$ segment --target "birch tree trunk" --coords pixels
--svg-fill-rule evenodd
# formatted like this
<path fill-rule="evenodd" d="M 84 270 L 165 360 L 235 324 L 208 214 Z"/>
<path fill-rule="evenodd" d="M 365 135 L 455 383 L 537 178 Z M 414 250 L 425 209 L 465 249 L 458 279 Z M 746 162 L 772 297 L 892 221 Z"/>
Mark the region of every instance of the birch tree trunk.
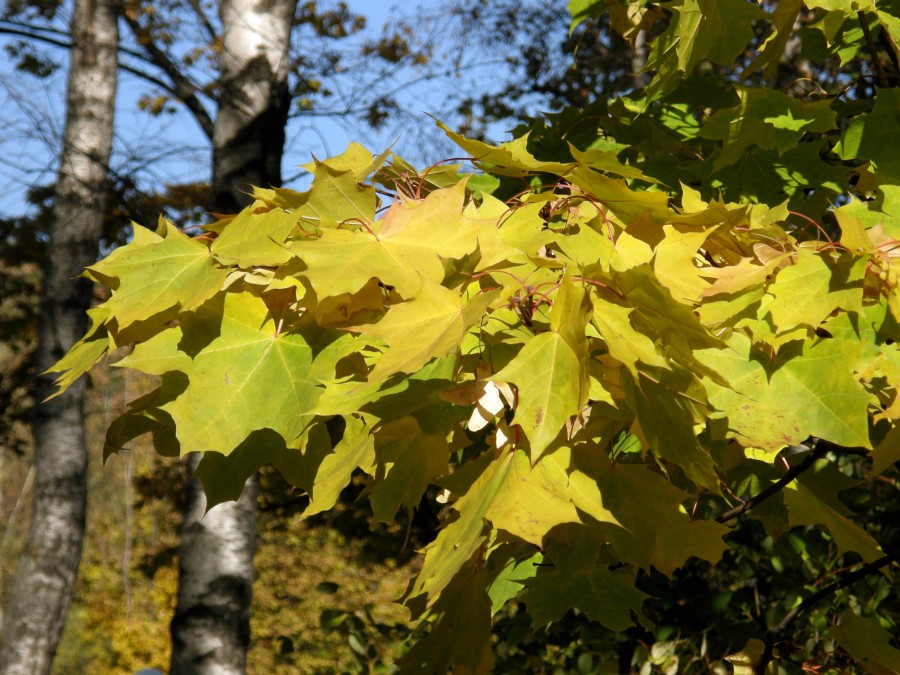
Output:
<path fill-rule="evenodd" d="M 281 165 L 290 97 L 288 88 L 289 48 L 296 0 L 277 2 L 254 0 L 221 0 L 220 7 L 223 49 L 220 62 L 220 90 L 213 139 L 213 171 L 209 207 L 215 213 L 234 213 L 249 201 L 246 192 L 250 185 L 277 186 L 281 184 Z M 206 499 L 198 480 L 190 478 L 180 552 L 180 578 L 177 609 L 172 624 L 173 649 L 171 675 L 192 674 L 226 675 L 244 673 L 250 636 L 249 624 L 258 483 L 256 475 L 248 480 L 240 500 L 218 505 L 206 513 Z M 195 454 L 188 463 L 192 474 L 200 459 Z"/>
<path fill-rule="evenodd" d="M 41 373 L 63 356 L 86 330 L 86 312 L 91 296 L 92 285 L 86 279 L 72 280 L 96 260 L 107 201 L 106 182 L 112 143 L 117 72 L 118 28 L 115 0 L 73 0 L 71 23 L 72 46 L 67 87 L 66 116 L 54 210 L 43 274 L 36 366 Z M 81 556 L 85 520 L 87 454 L 83 430 L 83 379 L 61 396 L 37 406 L 34 421 L 35 449 L 35 504 L 27 544 L 19 562 L 0 634 L 0 671 L 3 675 L 48 673 L 62 630 Z M 52 392 L 50 377 L 38 377 L 35 395 L 39 402 Z"/>

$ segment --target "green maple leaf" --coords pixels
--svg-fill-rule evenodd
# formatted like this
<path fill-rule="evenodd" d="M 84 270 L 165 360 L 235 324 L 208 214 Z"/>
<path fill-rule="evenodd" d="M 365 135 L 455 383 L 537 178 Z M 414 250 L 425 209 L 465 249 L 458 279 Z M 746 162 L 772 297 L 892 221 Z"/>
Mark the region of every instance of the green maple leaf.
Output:
<path fill-rule="evenodd" d="M 660 284 L 650 264 L 643 264 L 621 272 L 613 272 L 611 276 L 614 286 L 625 303 L 634 307 L 635 311 L 629 315 L 630 322 L 636 331 L 648 336 L 652 335 L 667 359 L 674 361 L 692 369 L 709 370 L 695 358 L 695 351 L 702 348 L 723 345 L 722 341 L 710 333 L 690 308 L 674 299 L 666 288 Z M 646 349 L 641 349 L 641 353 L 650 358 Z M 620 321 L 618 328 L 625 329 Z"/>
<path fill-rule="evenodd" d="M 114 364 L 116 367 L 129 368 L 153 375 L 162 375 L 171 371 L 185 371 L 191 366 L 191 359 L 189 355 L 178 348 L 183 336 L 181 328 L 176 326 L 161 332 L 149 339 L 134 346 L 132 352 Z"/>
<path fill-rule="evenodd" d="M 777 332 L 787 332 L 802 324 L 814 329 L 838 308 L 862 313 L 863 290 L 866 259 L 846 255 L 840 260 L 829 259 L 805 249 L 799 249 L 795 264 L 779 271 L 774 282 L 768 286 L 767 291 L 774 299 L 764 305 L 770 314 Z"/>
<path fill-rule="evenodd" d="M 88 268 L 84 274 L 113 288 L 113 295 L 105 304 L 117 326 L 117 331 L 122 332 L 133 323 L 144 321 L 155 315 L 166 315 L 197 308 L 222 288 L 227 272 L 219 267 L 206 245 L 185 235 L 165 220 L 161 220 L 157 235 L 141 227 L 135 228 L 135 237 L 132 243 L 118 249 L 105 259 Z"/>
<path fill-rule="evenodd" d="M 774 9 L 771 16 L 774 31 L 766 40 L 760 49 L 759 53 L 740 75 L 742 79 L 759 69 L 764 68 L 766 77 L 771 80 L 776 76 L 778 63 L 785 50 L 788 41 L 793 32 L 793 27 L 800 12 L 803 7 L 803 0 L 782 0 Z"/>
<path fill-rule="evenodd" d="M 589 618 L 615 631 L 622 631 L 634 625 L 632 613 L 642 618 L 641 605 L 648 596 L 635 587 L 633 571 L 611 572 L 602 559 L 606 545 L 599 533 L 587 527 L 569 526 L 559 532 L 559 538 L 549 541 L 545 557 L 553 561 L 553 567 L 541 568 L 535 577 L 525 581 L 528 592 L 525 598 L 526 609 L 538 627 L 560 620 L 572 607 L 580 610 Z"/>
<path fill-rule="evenodd" d="M 709 452 L 700 443 L 694 430 L 696 424 L 705 421 L 709 416 L 702 388 L 694 376 L 682 367 L 672 371 L 660 371 L 658 381 L 646 375 L 634 383 L 624 381 L 629 403 L 636 414 L 642 430 L 654 451 L 659 456 L 680 466 L 691 480 L 715 493 L 719 493 L 719 479 Z"/>
<path fill-rule="evenodd" d="M 110 456 L 118 452 L 134 439 L 147 433 L 151 434 L 154 447 L 161 456 L 178 457 L 180 453 L 180 448 L 175 432 L 175 425 L 170 415 L 161 410 L 159 406 L 171 401 L 183 392 L 187 385 L 187 378 L 181 372 L 171 372 L 163 375 L 161 384 L 150 392 L 130 402 L 126 411 L 113 420 L 107 429 L 103 452 L 104 461 Z"/>
<path fill-rule="evenodd" d="M 406 672 L 445 673 L 452 669 L 452 673 L 460 675 L 481 675 L 491 672 L 493 661 L 491 646 L 491 601 L 486 591 L 487 581 L 487 570 L 474 556 L 460 570 L 436 604 L 429 611 L 425 619 L 432 623 L 431 634 L 417 642 L 401 661 Z"/>
<path fill-rule="evenodd" d="M 428 605 L 433 604 L 444 591 L 453 578 L 486 539 L 484 519 L 488 509 L 502 487 L 513 464 L 513 454 L 506 453 L 492 461 L 490 456 L 486 454 L 483 462 L 471 465 L 480 470 L 471 486 L 452 506 L 458 517 L 441 530 L 434 542 L 426 547 L 422 569 L 411 584 L 405 596 L 406 605 L 415 606 L 424 597 Z"/>
<path fill-rule="evenodd" d="M 885 437 L 874 449 L 872 455 L 873 462 L 867 475 L 873 477 L 879 475 L 900 460 L 900 427 L 894 425 Z"/>
<path fill-rule="evenodd" d="M 346 222 L 371 222 L 375 217 L 378 200 L 373 185 L 362 182 L 383 164 L 389 151 L 374 158 L 370 152 L 357 143 L 351 143 L 342 155 L 322 161 L 316 159 L 302 167 L 313 173 L 314 179 L 310 190 L 305 194 L 306 200 L 300 212 L 304 221 L 325 228 L 332 228 Z"/>
<path fill-rule="evenodd" d="M 532 462 L 536 462 L 546 447 L 556 438 L 566 419 L 579 413 L 586 403 L 590 385 L 587 339 L 584 332 L 589 316 L 591 302 L 583 289 L 566 278 L 561 286 L 551 313 L 551 331 L 540 334 L 529 340 L 512 361 L 492 377 L 497 381 L 514 383 L 517 387 L 518 399 L 513 422 L 521 427 L 530 441 Z"/>
<path fill-rule="evenodd" d="M 298 226 L 298 214 L 278 208 L 265 210 L 248 208 L 226 221 L 219 221 L 220 233 L 211 245 L 210 251 L 223 261 L 243 267 L 260 266 L 276 266 L 287 262 L 292 256 L 285 243 Z"/>
<path fill-rule="evenodd" d="M 109 350 L 110 339 L 106 326 L 111 312 L 106 304 L 86 310 L 92 323 L 86 333 L 59 361 L 45 372 L 50 373 L 61 373 L 54 381 L 53 385 L 59 388 L 47 400 L 62 394 L 75 382 L 105 356 Z"/>
<path fill-rule="evenodd" d="M 506 543 L 491 551 L 488 561 L 488 571 L 493 578 L 488 589 L 488 594 L 491 599 L 491 616 L 496 615 L 508 601 L 520 594 L 523 589 L 523 581 L 533 577 L 537 574 L 539 565 L 543 562 L 543 554 L 539 551 L 534 551 L 530 544 Z"/>
<path fill-rule="evenodd" d="M 334 448 L 333 452 L 325 456 L 317 468 L 310 491 L 310 503 L 303 513 L 304 518 L 329 510 L 335 505 L 340 493 L 350 482 L 354 471 L 358 466 L 371 473 L 375 460 L 374 438 L 371 432 L 372 419 L 364 415 L 348 415 L 343 417 L 345 424 L 341 439 Z"/>
<path fill-rule="evenodd" d="M 581 519 L 576 508 L 590 515 L 599 521 L 619 524 L 614 515 L 604 507 L 602 496 L 596 483 L 585 474 L 576 470 L 569 472 L 571 450 L 563 446 L 542 457 L 533 467 L 527 454 L 520 450 L 514 453 L 513 464 L 506 476 L 504 485 L 484 515 L 494 526 L 537 546 L 542 546 L 545 535 L 558 525 L 565 523 L 580 523 Z"/>
<path fill-rule="evenodd" d="M 752 22 L 765 16 L 764 11 L 755 5 L 739 0 L 678 0 L 665 6 L 674 13 L 668 27 L 655 41 L 645 69 L 659 71 L 649 87 L 651 97 L 671 91 L 677 84 L 679 78 L 691 73 L 696 65 L 705 58 L 723 65 L 731 65 L 753 37 Z"/>
<path fill-rule="evenodd" d="M 375 323 L 361 325 L 350 328 L 365 335 L 379 338 L 385 341 L 388 347 L 369 376 L 369 382 L 383 381 L 397 372 L 409 373 L 417 371 L 432 359 L 445 356 L 457 350 L 467 331 L 474 325 L 481 321 L 487 309 L 500 292 L 496 291 L 475 294 L 468 302 L 457 292 L 423 278 L 419 289 L 414 299 L 391 307 L 384 317 Z"/>
<path fill-rule="evenodd" d="M 716 563 L 727 546 L 721 537 L 728 533 L 728 528 L 718 523 L 704 520 L 692 520 L 681 506 L 690 496 L 644 465 L 608 464 L 591 457 L 592 468 L 585 468 L 585 472 L 597 481 L 604 505 L 622 525 L 605 524 L 601 525 L 622 561 L 630 562 L 647 569 L 652 565 L 668 576 L 692 555 Z"/>
<path fill-rule="evenodd" d="M 425 434 L 414 417 L 405 417 L 380 427 L 375 437 L 375 455 L 377 467 L 387 473 L 375 486 L 369 498 L 373 509 L 373 515 L 376 521 L 391 522 L 401 505 L 411 512 L 418 507 L 427 486 L 437 477 L 448 472 L 449 448 L 445 436 Z"/>
<path fill-rule="evenodd" d="M 382 220 L 374 222 L 369 230 L 326 229 L 318 238 L 294 241 L 291 249 L 309 268 L 304 273 L 320 299 L 344 293 L 356 293 L 374 277 L 395 289 L 404 298 L 412 298 L 420 287 L 420 276 L 439 283 L 445 275 L 441 258 L 461 258 L 473 252 L 479 244 L 480 238 L 496 238 L 496 226 L 494 222 L 463 216 L 465 186 L 462 182 L 451 188 L 434 191 L 421 201 L 407 200 L 396 202 Z M 479 267 L 484 268 L 498 261 L 485 258 Z"/>
<path fill-rule="evenodd" d="M 897 130 L 900 125 L 900 92 L 894 89 L 878 89 L 874 107 L 870 113 L 854 118 L 845 132 L 840 142 L 833 150 L 843 159 L 870 160 L 875 166 L 879 174 L 886 183 L 900 180 L 900 154 L 896 153 Z"/>
<path fill-rule="evenodd" d="M 654 269 L 660 282 L 667 287 L 673 298 L 686 304 L 690 304 L 696 301 L 709 284 L 703 277 L 703 271 L 694 265 L 694 261 L 701 247 L 714 228 L 697 231 L 683 232 L 668 224 L 663 227 L 666 237 L 657 245 L 654 255 Z"/>
<path fill-rule="evenodd" d="M 592 294 L 594 309 L 592 323 L 606 344 L 609 354 L 626 366 L 636 379 L 639 374 L 638 363 L 660 367 L 668 367 L 668 362 L 659 352 L 653 341 L 646 335 L 636 330 L 631 323 L 630 315 L 634 312 L 634 308 L 621 305 L 605 298 L 599 293 Z"/>
<path fill-rule="evenodd" d="M 189 368 L 184 369 L 191 383 L 178 399 L 162 407 L 174 418 L 183 450 L 213 450 L 227 455 L 253 431 L 268 428 L 290 441 L 296 436 L 298 418 L 312 409 L 321 391 L 310 372 L 313 362 L 312 349 L 304 336 L 296 333 L 279 334 L 264 302 L 255 296 L 244 294 L 226 294 L 220 316 L 213 314 L 206 324 L 212 338 L 194 358 Z"/>
<path fill-rule="evenodd" d="M 487 168 L 493 174 L 519 177 L 534 173 L 550 173 L 562 176 L 573 167 L 574 163 L 547 162 L 536 159 L 527 148 L 529 133 L 497 146 L 493 146 L 478 140 L 468 139 L 454 132 L 438 120 L 437 125 L 445 132 L 450 139 L 464 150 L 476 161 Z"/>
<path fill-rule="evenodd" d="M 542 546 L 544 535 L 557 525 L 571 522 L 576 523 L 581 522 L 575 507 L 568 494 L 567 456 L 565 463 L 561 465 L 555 453 L 544 457 L 532 468 L 528 454 L 520 450 L 514 453 L 513 462 L 503 487 L 484 515 L 493 525 L 537 546 Z"/>
<path fill-rule="evenodd" d="M 890 631 L 885 630 L 876 618 L 860 618 L 850 609 L 843 613 L 838 623 L 828 630 L 828 634 L 838 642 L 840 646 L 853 656 L 866 672 L 881 673 L 900 672 L 900 651 L 892 646 L 891 642 L 894 638 Z"/>
<path fill-rule="evenodd" d="M 706 161 L 699 169 L 705 183 L 709 188 L 720 190 L 726 199 L 765 204 L 774 204 L 784 200 L 786 194 L 789 198 L 789 207 L 812 218 L 819 218 L 826 209 L 830 208 L 835 196 L 846 190 L 848 171 L 843 167 L 824 162 L 820 155 L 823 146 L 820 140 L 804 141 L 781 153 L 773 149 L 766 149 L 753 145 L 747 147 L 734 163 L 721 167 L 714 167 L 714 162 Z"/>
<path fill-rule="evenodd" d="M 643 216 L 649 217 L 653 222 L 663 222 L 669 217 L 668 195 L 660 191 L 638 191 L 630 189 L 625 181 L 604 176 L 585 166 L 579 166 L 565 176 L 586 191 L 591 197 L 605 206 L 625 225 Z"/>
<path fill-rule="evenodd" d="M 798 145 L 805 133 L 830 131 L 836 125 L 836 113 L 830 109 L 830 101 L 803 102 L 772 89 L 736 87 L 741 102 L 736 106 L 718 111 L 712 115 L 702 128 L 700 135 L 704 138 L 723 141 L 722 152 L 716 157 L 713 167 L 717 170 L 741 160 L 747 148 L 754 144 L 765 149 L 776 150 L 779 155 Z"/>
<path fill-rule="evenodd" d="M 806 345 L 802 352 L 785 361 L 769 364 L 759 355 L 752 352 L 750 339 L 736 332 L 729 341 L 730 350 L 702 350 L 697 357 L 721 374 L 728 383 L 727 387 L 704 380 L 710 404 L 728 417 L 729 428 L 743 445 L 775 452 L 787 445 L 800 444 L 811 435 L 849 447 L 870 447 L 868 428 L 868 408 L 871 398 L 854 376 L 852 369 L 856 347 L 844 340 L 826 340 Z"/>
<path fill-rule="evenodd" d="M 810 251 L 801 249 L 798 253 L 795 264 L 780 271 L 767 290 L 775 299 L 766 306 L 771 315 L 774 326 L 779 331 L 792 329 L 802 324 L 815 328 L 824 320 L 833 309 L 828 300 L 829 286 L 832 281 L 832 274 L 822 257 Z"/>
<path fill-rule="evenodd" d="M 264 466 L 272 464 L 293 483 L 303 488 L 302 473 L 303 452 L 297 447 L 287 447 L 284 438 L 271 429 L 259 429 L 252 432 L 228 454 L 212 451 L 205 451 L 194 475 L 202 483 L 207 502 L 207 510 L 223 502 L 239 500 L 247 479 Z M 328 447 L 328 437 L 322 428 L 318 427 L 313 435 L 314 439 Z"/>
<path fill-rule="evenodd" d="M 837 494 L 841 491 L 855 486 L 859 484 L 842 473 L 828 460 L 820 460 L 808 471 L 804 473 L 784 489 L 784 502 L 787 507 L 790 525 L 820 525 L 826 527 L 841 552 L 856 551 L 869 563 L 883 556 L 877 542 L 861 527 L 848 518 L 849 512 L 842 504 Z"/>

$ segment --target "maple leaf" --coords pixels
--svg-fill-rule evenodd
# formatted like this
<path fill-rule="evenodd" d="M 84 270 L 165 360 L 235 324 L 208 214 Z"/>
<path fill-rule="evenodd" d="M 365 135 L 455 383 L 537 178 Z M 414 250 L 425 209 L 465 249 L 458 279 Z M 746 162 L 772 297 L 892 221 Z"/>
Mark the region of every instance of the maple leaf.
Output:
<path fill-rule="evenodd" d="M 453 508 L 458 514 L 458 518 L 442 529 L 435 540 L 425 550 L 425 558 L 421 569 L 405 595 L 406 605 L 416 605 L 422 595 L 428 604 L 433 604 L 446 588 L 456 574 L 485 540 L 485 514 L 504 483 L 513 463 L 513 454 L 506 453 L 492 461 L 488 454 L 478 466 L 482 469 L 469 489 L 454 503 Z"/>
<path fill-rule="evenodd" d="M 375 521 L 387 522 L 392 521 L 401 505 L 411 512 L 418 507 L 427 486 L 438 476 L 448 471 L 449 449 L 446 439 L 442 436 L 425 434 L 414 417 L 405 417 L 381 427 L 375 438 L 375 464 L 387 474 L 377 482 L 370 497 Z"/>
<path fill-rule="evenodd" d="M 313 408 L 321 390 L 310 376 L 313 359 L 312 349 L 303 335 L 295 333 L 279 334 L 264 302 L 250 294 L 226 294 L 220 315 L 212 310 L 201 330 L 212 338 L 184 370 L 190 381 L 188 388 L 174 401 L 163 406 L 176 423 L 179 438 L 185 451 L 203 449 L 228 454 L 253 431 L 268 428 L 290 441 L 295 435 L 297 418 Z"/>
<path fill-rule="evenodd" d="M 422 278 L 419 288 L 413 300 L 390 307 L 385 316 L 375 323 L 364 324 L 349 328 L 368 336 L 377 337 L 385 341 L 388 347 L 369 376 L 369 382 L 381 381 L 398 372 L 414 372 L 418 370 L 433 358 L 446 356 L 458 348 L 468 330 L 482 320 L 487 309 L 500 293 L 496 291 L 475 294 L 468 302 L 457 292 L 446 288 L 437 283 Z M 408 339 L 415 334 L 416 340 Z"/>
<path fill-rule="evenodd" d="M 354 471 L 359 467 L 373 474 L 376 457 L 372 429 L 372 419 L 362 414 L 343 416 L 344 424 L 341 439 L 334 448 L 333 452 L 326 455 L 316 469 L 315 478 L 309 483 L 310 503 L 303 513 L 304 518 L 329 510 L 335 505 L 341 492 L 350 482 Z"/>
<path fill-rule="evenodd" d="M 580 522 L 575 506 L 568 494 L 568 474 L 553 456 L 545 456 L 532 468 L 528 455 L 522 451 L 516 451 L 503 489 L 484 514 L 495 526 L 539 547 L 543 544 L 543 536 L 559 523 Z"/>
<path fill-rule="evenodd" d="M 648 569 L 651 564 L 668 576 L 692 555 L 716 563 L 727 546 L 721 537 L 728 532 L 728 528 L 715 522 L 692 519 L 680 506 L 689 496 L 658 474 L 641 465 L 612 464 L 593 458 L 583 466 L 584 472 L 596 480 L 605 505 L 621 525 L 602 524 L 605 533 L 620 559 Z M 635 495 L 641 496 L 639 502 L 634 499 Z M 579 456 L 579 463 L 587 459 Z"/>
<path fill-rule="evenodd" d="M 870 113 L 854 118 L 846 130 L 841 141 L 835 148 L 835 153 L 843 159 L 859 159 L 873 161 L 881 175 L 894 181 L 900 179 L 900 158 L 895 151 L 896 131 L 900 118 L 900 94 L 894 89 L 880 89 L 874 107 Z"/>
<path fill-rule="evenodd" d="M 601 536 L 586 527 L 569 526 L 560 532 L 562 541 L 556 539 L 547 548 L 546 557 L 553 561 L 553 567 L 541 569 L 536 576 L 523 582 L 528 590 L 525 600 L 526 608 L 538 627 L 561 619 L 571 608 L 577 608 L 590 618 L 615 631 L 623 631 L 633 625 L 632 613 L 641 618 L 641 605 L 649 596 L 634 587 L 632 572 L 611 572 L 600 560 L 605 545 Z"/>
<path fill-rule="evenodd" d="M 678 76 L 691 72 L 700 61 L 707 58 L 723 65 L 731 65 L 752 36 L 752 22 L 766 15 L 760 8 L 738 0 L 727 0 L 720 2 L 705 2 L 701 0 L 678 0 L 667 7 L 674 15 L 666 30 L 654 41 L 646 69 L 659 71 L 650 86 L 651 97 L 670 91 L 676 85 Z"/>
<path fill-rule="evenodd" d="M 829 635 L 870 672 L 900 672 L 900 651 L 892 646 L 893 635 L 882 627 L 876 618 L 860 618 L 851 610 L 846 610 L 838 621 L 829 630 Z"/>
<path fill-rule="evenodd" d="M 839 471 L 828 460 L 820 460 L 811 469 L 800 476 L 784 490 L 784 503 L 787 508 L 790 525 L 820 525 L 826 528 L 841 552 L 855 551 L 866 561 L 871 562 L 881 557 L 883 553 L 878 544 L 862 527 L 849 519 L 850 512 L 841 502 L 837 495 L 840 491 L 855 487 L 858 483 Z"/>
<path fill-rule="evenodd" d="M 442 258 L 461 258 L 473 252 L 479 244 L 479 237 L 496 240 L 496 227 L 493 222 L 464 215 L 465 183 L 461 182 L 451 188 L 434 191 L 423 200 L 402 199 L 395 202 L 383 219 L 356 230 L 325 229 L 318 238 L 296 240 L 290 248 L 307 266 L 306 277 L 320 298 L 346 293 L 355 294 L 375 277 L 384 285 L 393 287 L 404 298 L 412 298 L 420 287 L 420 277 L 439 283 L 444 277 Z M 486 257 L 478 267 L 486 267 L 497 262 Z"/>
<path fill-rule="evenodd" d="M 432 624 L 431 634 L 417 642 L 403 658 L 401 663 L 412 672 L 447 672 L 449 667 L 454 665 L 453 672 L 462 675 L 477 675 L 490 672 L 493 662 L 491 646 L 491 601 L 486 591 L 487 579 L 486 568 L 473 558 L 459 571 L 442 596 L 430 610 L 426 617 Z"/>
<path fill-rule="evenodd" d="M 179 310 L 191 310 L 197 308 L 221 289 L 227 273 L 219 266 L 205 244 L 182 233 L 171 223 L 161 219 L 157 234 L 136 226 L 134 242 L 117 249 L 107 258 L 87 268 L 85 275 L 95 280 L 104 282 L 113 289 L 113 295 L 105 304 L 120 333 L 135 322 L 144 321 L 155 315 L 172 315 Z M 146 270 L 154 270 L 149 276 Z"/>
<path fill-rule="evenodd" d="M 285 244 L 288 236 L 294 232 L 298 225 L 298 214 L 278 208 L 264 210 L 251 208 L 242 211 L 234 217 L 218 223 L 220 231 L 210 248 L 211 252 L 223 260 L 234 263 L 242 267 L 279 265 L 287 262 L 292 256 Z"/>
<path fill-rule="evenodd" d="M 530 441 L 532 462 L 536 462 L 544 450 L 558 435 L 566 419 L 579 413 L 586 403 L 590 385 L 587 344 L 584 332 L 589 316 L 590 301 L 584 289 L 566 279 L 561 286 L 551 313 L 551 330 L 530 339 L 513 360 L 492 377 L 496 380 L 515 384 L 519 392 L 514 420 L 523 430 Z"/>
<path fill-rule="evenodd" d="M 723 141 L 723 148 L 713 164 L 717 170 L 740 160 L 748 147 L 753 144 L 782 154 L 799 143 L 804 133 L 829 130 L 835 126 L 835 113 L 831 110 L 829 101 L 804 102 L 770 89 L 738 87 L 737 92 L 741 100 L 737 106 L 716 112 L 704 125 L 701 132 L 702 137 Z"/>
<path fill-rule="evenodd" d="M 774 452 L 787 445 L 798 445 L 811 435 L 849 447 L 870 447 L 868 428 L 868 408 L 871 398 L 853 375 L 846 358 L 853 348 L 842 340 L 827 340 L 805 347 L 802 353 L 768 367 L 764 366 L 765 360 L 752 354 L 750 339 L 736 332 L 729 341 L 730 350 L 702 350 L 697 354 L 701 361 L 712 366 L 725 377 L 730 386 L 725 387 L 704 379 L 711 405 L 725 413 L 729 421 L 729 428 L 747 445 Z"/>
<path fill-rule="evenodd" d="M 46 373 L 61 373 L 54 381 L 53 385 L 59 388 L 46 399 L 49 400 L 64 393 L 67 389 L 106 355 L 109 349 L 110 340 L 105 323 L 109 318 L 109 308 L 106 304 L 88 310 L 88 315 L 92 321 L 90 327 L 84 336 L 56 363 Z"/>

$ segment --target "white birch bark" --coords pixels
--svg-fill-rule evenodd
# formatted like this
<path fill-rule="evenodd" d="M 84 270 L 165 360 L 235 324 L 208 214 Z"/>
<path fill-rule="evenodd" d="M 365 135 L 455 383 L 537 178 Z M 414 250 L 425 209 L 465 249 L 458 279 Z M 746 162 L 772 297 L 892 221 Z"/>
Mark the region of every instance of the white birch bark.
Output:
<path fill-rule="evenodd" d="M 73 281 L 85 267 L 95 262 L 106 209 L 106 183 L 113 136 L 118 40 L 117 14 L 114 0 L 73 0 L 71 28 L 73 42 L 67 87 L 67 111 L 54 210 L 44 270 L 36 361 L 38 373 L 53 365 L 84 333 L 92 285 L 86 280 Z M 72 386 L 67 393 L 37 407 L 34 422 L 35 446 L 35 506 L 27 543 L 17 569 L 0 636 L 0 673 L 11 675 L 49 672 L 66 616 L 81 555 L 85 519 L 87 454 L 83 434 L 83 404 L 84 380 Z M 52 377 L 38 377 L 36 399 L 41 401 L 51 392 Z"/>
<path fill-rule="evenodd" d="M 250 185 L 279 185 L 289 103 L 288 78 L 290 37 L 297 0 L 222 0 L 219 5 L 223 46 L 220 64 L 220 89 L 213 139 L 213 171 L 209 208 L 216 213 L 233 213 L 249 201 L 246 193 Z M 171 674 L 236 675 L 245 671 L 248 643 L 258 482 L 255 475 L 247 483 L 239 501 L 217 505 L 206 514 L 206 500 L 198 480 L 190 478 L 180 552 L 180 581 L 176 613 L 172 623 L 173 652 Z M 192 472 L 199 460 L 195 455 L 190 462 Z"/>

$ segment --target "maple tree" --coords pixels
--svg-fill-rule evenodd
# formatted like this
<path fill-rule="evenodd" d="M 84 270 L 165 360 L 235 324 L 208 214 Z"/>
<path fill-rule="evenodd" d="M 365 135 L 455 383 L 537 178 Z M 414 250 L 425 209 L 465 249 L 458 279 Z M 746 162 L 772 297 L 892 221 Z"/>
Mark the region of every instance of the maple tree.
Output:
<path fill-rule="evenodd" d="M 367 492 L 375 520 L 388 521 L 438 491 L 448 513 L 403 601 L 432 628 L 404 657 L 409 670 L 485 672 L 491 667 L 491 616 L 518 602 L 538 629 L 560 622 L 573 609 L 615 632 L 648 625 L 644 574 L 674 575 L 692 558 L 717 563 L 731 546 L 735 524 L 752 518 L 774 540 L 798 526 L 815 529 L 842 558 L 845 569 L 776 619 L 725 651 L 737 672 L 763 671 L 789 656 L 789 629 L 800 613 L 852 583 L 887 570 L 900 556 L 897 542 L 854 518 L 847 491 L 870 490 L 899 458 L 900 288 L 897 140 L 900 105 L 896 85 L 900 16 L 872 2 L 706 3 L 684 0 L 663 5 L 572 0 L 575 25 L 610 7 L 609 25 L 627 40 L 663 21 L 650 46 L 648 86 L 619 99 L 549 116 L 509 143 L 492 145 L 445 130 L 479 171 L 443 163 L 420 172 L 389 152 L 376 156 L 355 143 L 343 155 L 307 166 L 315 179 L 307 192 L 258 187 L 251 207 L 206 226 L 193 238 L 162 219 L 155 232 L 136 226 L 134 240 L 86 270 L 85 276 L 112 289 L 110 300 L 90 310 L 90 331 L 55 367 L 61 392 L 115 348 L 134 347 L 114 365 L 159 377 L 159 385 L 134 401 L 108 428 L 107 455 L 148 432 L 161 455 L 206 451 L 197 472 L 211 505 L 238 498 L 246 477 L 269 463 L 309 496 L 308 515 L 330 509 L 357 469 L 371 476 Z M 825 59 L 868 58 L 877 85 L 813 89 L 801 99 L 703 66 L 737 64 L 759 23 L 772 28 L 741 67 L 744 79 L 774 67 L 795 31 Z M 899 670 L 900 652 L 889 643 L 896 618 L 848 606 L 823 631 L 863 667 Z"/>

